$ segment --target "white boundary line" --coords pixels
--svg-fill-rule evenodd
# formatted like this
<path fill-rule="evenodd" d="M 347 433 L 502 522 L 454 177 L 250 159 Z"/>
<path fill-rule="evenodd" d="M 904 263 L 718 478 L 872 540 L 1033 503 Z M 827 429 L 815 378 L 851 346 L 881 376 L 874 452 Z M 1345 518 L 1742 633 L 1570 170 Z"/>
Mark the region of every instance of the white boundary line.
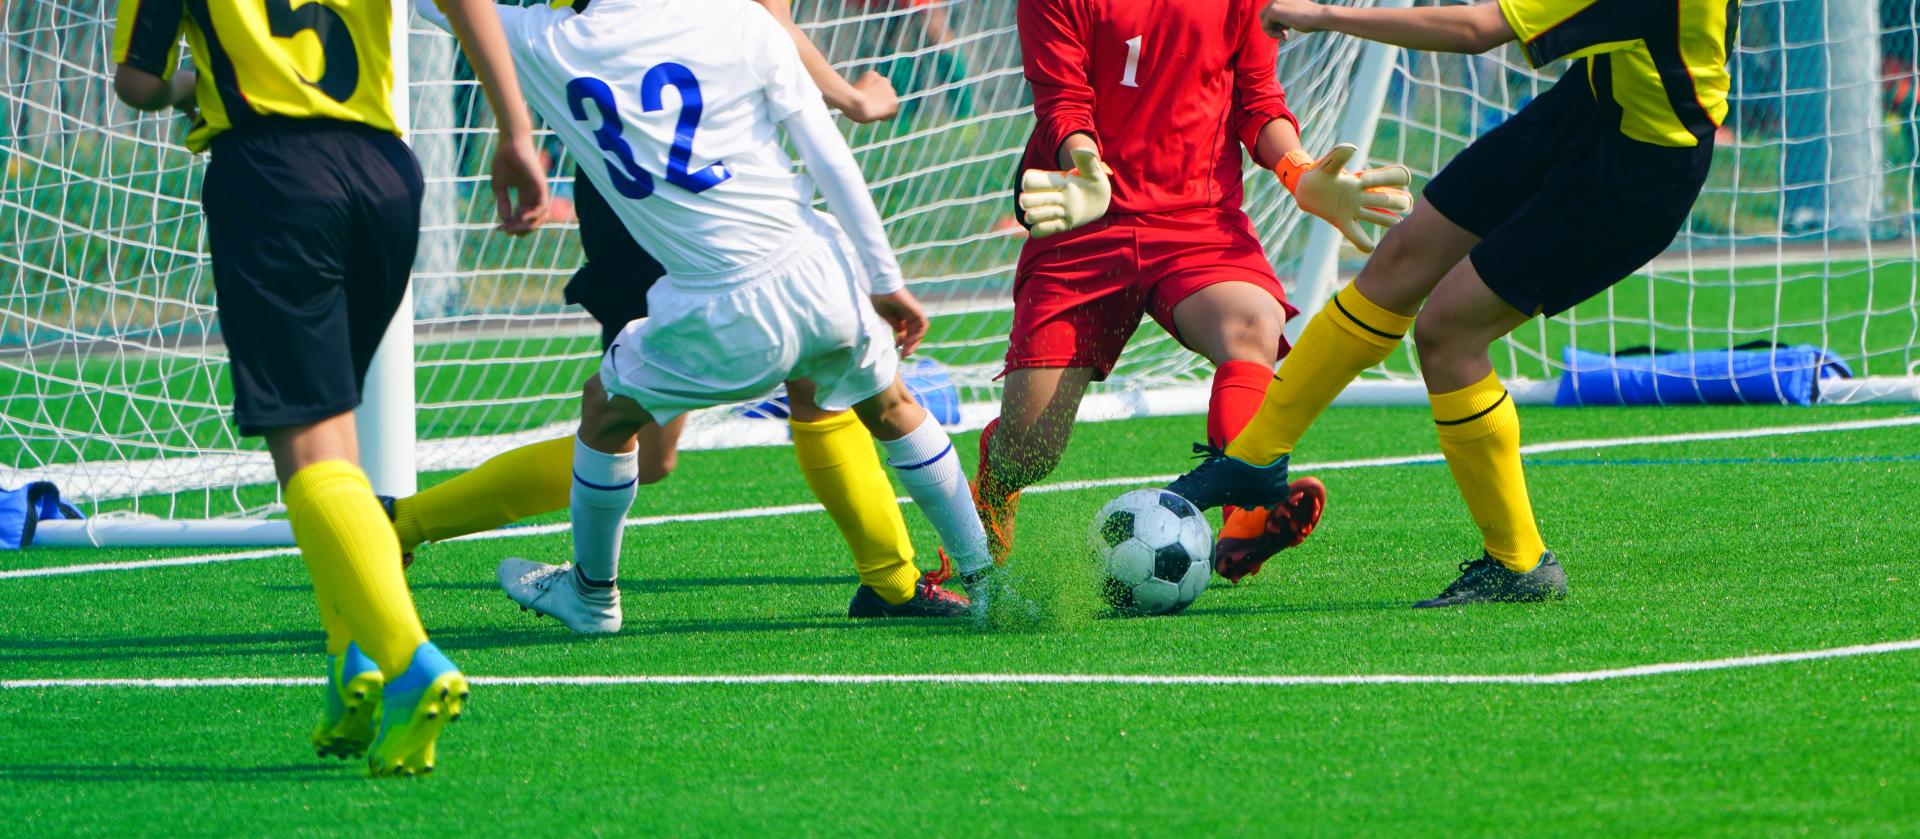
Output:
<path fill-rule="evenodd" d="M 1855 431 L 1920 425 L 1920 415 L 1903 416 L 1832 423 L 1695 432 L 1648 436 L 1556 441 L 1522 446 L 1522 455 L 1564 451 Z M 0 571 L 0 580 L 187 566 L 296 555 L 295 547 L 110 563 L 95 563 Z M 716 521 L 796 515 L 823 511 L 817 502 L 697 513 L 648 516 L 627 519 L 624 527 L 648 527 L 671 523 Z M 1440 453 L 1360 459 L 1297 466 L 1293 470 L 1301 473 L 1443 462 Z M 1057 482 L 1030 487 L 1025 493 L 1042 494 L 1106 487 L 1164 483 L 1176 478 L 1175 474 Z M 456 541 L 528 537 L 568 531 L 566 522 L 499 529 L 460 537 Z"/>
<path fill-rule="evenodd" d="M 471 677 L 472 684 L 483 686 L 558 686 L 827 685 L 926 684 L 951 685 L 1116 685 L 1139 686 L 1246 686 L 1269 687 L 1373 685 L 1567 685 L 1677 674 L 1753 668 L 1810 661 L 1859 657 L 1920 650 L 1920 639 L 1793 652 L 1654 664 L 1609 669 L 1531 674 L 1189 675 L 999 673 L 905 674 L 806 674 L 539 676 Z M 171 678 L 21 679 L 0 681 L 0 689 L 103 688 L 143 688 L 166 689 L 244 687 L 314 687 L 324 682 L 318 677 L 239 677 L 231 678 Z"/>

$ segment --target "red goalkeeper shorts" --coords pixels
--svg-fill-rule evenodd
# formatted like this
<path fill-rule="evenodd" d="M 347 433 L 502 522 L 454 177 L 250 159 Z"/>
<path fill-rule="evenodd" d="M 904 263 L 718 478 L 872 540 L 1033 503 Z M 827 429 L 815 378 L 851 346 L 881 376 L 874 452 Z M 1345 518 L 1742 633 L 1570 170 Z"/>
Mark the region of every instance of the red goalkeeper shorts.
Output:
<path fill-rule="evenodd" d="M 1083 367 L 1095 369 L 1097 380 L 1108 377 L 1144 314 L 1149 314 L 1166 332 L 1188 348 L 1174 324 L 1173 311 L 1180 302 L 1207 286 L 1225 282 L 1248 282 L 1267 290 L 1290 318 L 1296 314 L 1242 211 L 1207 208 L 1169 213 L 1108 217 L 1067 233 L 1026 243 L 1019 258 L 1014 287 L 1014 315 L 1005 369 Z M 1288 345 L 1282 337 L 1278 354 L 1284 357 Z"/>

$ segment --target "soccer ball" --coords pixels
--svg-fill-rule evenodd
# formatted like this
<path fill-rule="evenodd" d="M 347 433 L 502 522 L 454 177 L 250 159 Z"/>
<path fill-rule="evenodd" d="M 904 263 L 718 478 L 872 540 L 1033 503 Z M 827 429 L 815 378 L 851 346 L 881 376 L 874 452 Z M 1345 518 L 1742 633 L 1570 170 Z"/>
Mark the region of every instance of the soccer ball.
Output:
<path fill-rule="evenodd" d="M 1111 604 L 1122 613 L 1133 615 L 1173 614 L 1187 607 L 1206 589 L 1211 577 L 1213 534 L 1200 510 L 1181 496 L 1157 488 L 1129 491 L 1105 505 L 1094 518 L 1089 529 L 1089 542 L 1104 571 L 1103 591 Z"/>

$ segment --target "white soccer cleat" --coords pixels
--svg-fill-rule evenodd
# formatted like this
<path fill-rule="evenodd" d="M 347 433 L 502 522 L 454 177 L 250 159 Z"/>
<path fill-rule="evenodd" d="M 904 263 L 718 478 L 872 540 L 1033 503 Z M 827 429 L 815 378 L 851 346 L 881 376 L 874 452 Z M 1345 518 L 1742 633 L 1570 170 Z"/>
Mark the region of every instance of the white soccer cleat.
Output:
<path fill-rule="evenodd" d="M 572 563 L 553 565 L 512 557 L 501 561 L 495 574 L 506 595 L 524 609 L 555 618 L 577 633 L 590 635 L 618 633 L 623 623 L 618 587 L 600 589 L 580 584 Z"/>

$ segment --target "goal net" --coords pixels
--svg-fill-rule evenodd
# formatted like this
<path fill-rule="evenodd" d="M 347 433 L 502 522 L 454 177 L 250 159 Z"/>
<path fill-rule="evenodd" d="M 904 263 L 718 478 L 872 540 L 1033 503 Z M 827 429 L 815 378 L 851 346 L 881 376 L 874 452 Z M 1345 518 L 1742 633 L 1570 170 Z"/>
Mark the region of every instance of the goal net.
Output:
<path fill-rule="evenodd" d="M 49 478 L 90 512 L 124 511 L 175 519 L 261 514 L 278 502 L 259 442 L 238 437 L 225 412 L 230 393 L 196 193 L 204 160 L 182 150 L 178 120 L 125 109 L 110 92 L 113 4 L 107 0 L 37 0 L 5 4 L 0 51 L 0 487 Z M 1562 349 L 1716 349 L 1757 340 L 1825 346 L 1864 376 L 1896 379 L 1920 373 L 1920 273 L 1915 270 L 1915 33 L 1910 4 L 1756 0 L 1744 4 L 1731 115 L 1719 141 L 1712 178 L 1686 230 L 1668 253 L 1614 290 L 1556 319 L 1530 324 L 1495 350 L 1499 369 L 1521 389 L 1559 376 Z M 882 72 L 903 95 L 902 115 L 881 125 L 845 126 L 913 288 L 937 316 L 923 355 L 946 365 L 974 419 L 990 411 L 1011 314 L 1012 267 L 1024 234 L 1013 221 L 1008 186 L 1032 120 L 1010 0 L 799 0 L 795 16 L 843 73 Z M 427 174 L 426 218 L 412 300 L 413 427 L 396 431 L 424 470 L 463 468 L 518 443 L 564 434 L 599 351 L 595 327 L 561 292 L 581 258 L 563 200 L 555 224 L 523 240 L 496 235 L 485 175 L 492 131 L 483 98 L 450 38 L 415 24 L 406 50 L 409 137 Z M 1279 74 L 1314 151 L 1343 140 L 1362 143 L 1373 162 L 1404 162 L 1422 183 L 1457 151 L 1543 90 L 1560 70 L 1529 71 L 1510 47 L 1475 58 L 1403 52 L 1317 34 L 1283 44 Z M 1295 299 L 1313 307 L 1360 264 L 1325 225 L 1305 219 L 1270 175 L 1248 166 L 1246 207 Z M 1208 372 L 1204 363 L 1148 324 L 1095 402 L 1109 412 L 1180 410 Z M 780 439 L 777 422 L 749 433 L 719 410 L 698 418 L 695 444 Z M 1412 353 L 1399 353 L 1367 380 L 1418 394 Z M 572 166 L 550 138 L 558 196 L 568 197 Z"/>

